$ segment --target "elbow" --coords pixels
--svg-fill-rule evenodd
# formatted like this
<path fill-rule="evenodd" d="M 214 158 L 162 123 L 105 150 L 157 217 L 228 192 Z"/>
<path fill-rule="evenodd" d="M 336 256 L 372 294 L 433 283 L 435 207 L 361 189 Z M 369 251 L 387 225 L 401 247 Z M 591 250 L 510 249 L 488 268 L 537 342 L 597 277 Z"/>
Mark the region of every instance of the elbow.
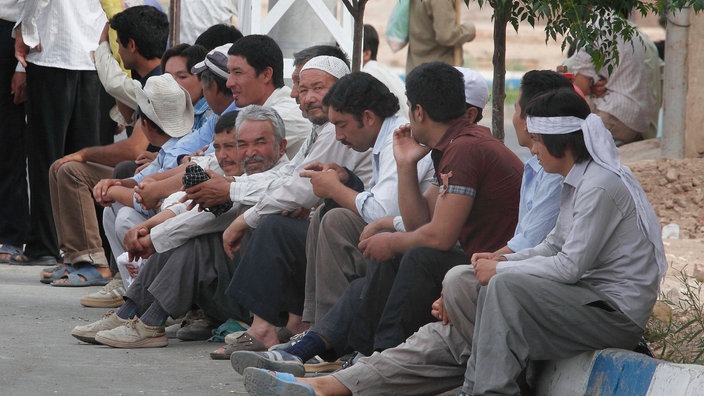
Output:
<path fill-rule="evenodd" d="M 452 239 L 440 236 L 432 236 L 426 239 L 426 246 L 430 248 L 443 251 L 447 251 L 451 249 L 456 245 L 457 241 L 456 239 Z"/>

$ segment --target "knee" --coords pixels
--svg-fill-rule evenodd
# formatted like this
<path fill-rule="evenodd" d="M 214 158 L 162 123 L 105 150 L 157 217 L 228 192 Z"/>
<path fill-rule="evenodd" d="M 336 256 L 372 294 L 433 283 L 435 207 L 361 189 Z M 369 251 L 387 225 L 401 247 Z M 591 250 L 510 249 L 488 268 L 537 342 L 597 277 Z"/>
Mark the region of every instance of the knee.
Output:
<path fill-rule="evenodd" d="M 499 273 L 492 277 L 486 287 L 490 291 L 503 294 L 513 294 L 514 291 L 524 288 L 531 283 L 530 280 L 535 278 L 531 275 L 516 273 Z"/>
<path fill-rule="evenodd" d="M 469 285 L 479 285 L 474 273 L 473 267 L 470 265 L 459 265 L 450 269 L 445 276 L 443 282 L 443 294 L 447 296 L 454 294 L 458 291 L 466 289 Z"/>

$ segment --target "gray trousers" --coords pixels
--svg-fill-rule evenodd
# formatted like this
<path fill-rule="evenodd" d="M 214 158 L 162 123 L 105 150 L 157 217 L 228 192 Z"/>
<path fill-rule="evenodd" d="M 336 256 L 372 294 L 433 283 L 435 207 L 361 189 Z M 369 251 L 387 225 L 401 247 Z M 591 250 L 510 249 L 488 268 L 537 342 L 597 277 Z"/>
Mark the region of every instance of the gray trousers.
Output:
<path fill-rule="evenodd" d="M 468 362 L 463 389 L 466 393 L 474 395 L 518 395 L 520 391 L 516 380 L 530 360 L 552 360 L 570 357 L 582 352 L 607 348 L 620 348 L 631 350 L 637 345 L 643 330 L 617 309 L 608 296 L 586 283 L 565 284 L 529 275 L 510 273 L 500 273 L 493 277 L 487 286 L 482 288 L 478 300 L 471 358 Z"/>
<path fill-rule="evenodd" d="M 229 318 L 250 322 L 249 313 L 232 299 L 224 294 L 235 271 L 238 259 L 230 260 L 224 252 L 221 232 L 196 237 L 176 248 L 163 253 L 154 253 L 140 269 L 138 276 L 124 295 L 137 304 L 139 314 L 143 313 L 156 300 L 171 317 L 180 317 L 196 306 L 200 307 L 206 315 L 221 322 L 225 321 Z"/>
<path fill-rule="evenodd" d="M 332 375 L 355 394 L 364 395 L 418 395 L 437 394 L 457 387 L 462 384 L 467 360 L 469 359 L 474 328 L 475 306 L 479 292 L 479 284 L 475 277 L 471 266 L 464 265 L 454 267 L 448 271 L 443 282 L 443 293 L 446 310 L 453 320 L 451 325 L 444 325 L 440 322 L 432 322 L 422 327 L 404 342 L 398 346 L 362 359 L 352 367 L 336 373 Z"/>
<path fill-rule="evenodd" d="M 131 228 L 147 220 L 147 218 L 130 206 L 126 206 L 116 202 L 110 207 L 104 208 L 103 213 L 103 224 L 106 236 L 109 242 L 113 255 L 115 259 L 125 252 L 123 241 L 126 234 Z M 123 274 L 123 279 L 127 279 L 128 277 Z"/>
<path fill-rule="evenodd" d="M 357 247 L 360 235 L 366 224 L 359 215 L 347 209 L 341 208 L 335 208 L 325 213 L 321 220 L 317 211 L 312 217 L 307 236 L 306 251 L 307 262 L 305 286 L 305 295 L 303 315 L 303 321 L 317 323 L 332 307 L 339 299 L 353 280 L 364 276 L 366 271 L 366 262 L 361 252 Z"/>

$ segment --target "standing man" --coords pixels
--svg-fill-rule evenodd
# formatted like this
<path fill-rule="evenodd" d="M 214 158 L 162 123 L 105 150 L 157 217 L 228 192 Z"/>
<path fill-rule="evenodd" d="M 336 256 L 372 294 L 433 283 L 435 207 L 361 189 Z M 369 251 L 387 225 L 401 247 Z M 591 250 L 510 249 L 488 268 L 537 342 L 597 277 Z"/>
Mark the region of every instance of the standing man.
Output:
<path fill-rule="evenodd" d="M 12 0 L 1 0 L 0 5 L 0 156 L 3 160 L 0 166 L 0 171 L 3 176 L 0 180 L 0 194 L 3 198 L 3 203 L 0 207 L 0 263 L 8 263 L 13 256 L 21 255 L 27 232 L 27 226 L 29 219 L 28 196 L 27 196 L 24 135 L 25 127 L 26 74 L 24 69 L 14 57 L 14 41 L 11 37 L 12 29 L 20 14 L 23 2 Z"/>
<path fill-rule="evenodd" d="M 422 63 L 434 61 L 439 61 L 450 64 L 454 63 L 454 47 L 474 39 L 476 33 L 474 25 L 469 21 L 459 24 L 455 24 L 455 0 L 425 0 L 423 1 L 411 1 L 409 12 L 409 43 L 406 64 L 406 74 Z M 464 63 L 461 58 L 459 66 Z"/>
<path fill-rule="evenodd" d="M 17 264 L 56 264 L 59 254 L 49 194 L 48 170 L 50 166 L 56 159 L 85 147 L 99 144 L 100 104 L 100 82 L 89 55 L 96 47 L 95 39 L 99 37 L 107 19 L 99 2 L 92 0 L 60 1 L 46 1 L 26 0 L 15 30 L 15 56 L 27 71 L 27 109 L 28 129 L 27 138 L 29 174 L 31 194 L 30 205 L 30 233 L 24 253 L 14 256 L 11 261 Z"/>

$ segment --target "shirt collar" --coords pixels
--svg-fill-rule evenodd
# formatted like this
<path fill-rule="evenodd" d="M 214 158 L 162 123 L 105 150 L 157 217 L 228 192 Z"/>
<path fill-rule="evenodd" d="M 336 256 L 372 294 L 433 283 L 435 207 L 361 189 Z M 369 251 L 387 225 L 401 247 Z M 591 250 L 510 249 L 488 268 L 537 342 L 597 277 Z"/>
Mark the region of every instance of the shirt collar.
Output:
<path fill-rule="evenodd" d="M 389 134 L 392 134 L 397 127 L 408 122 L 404 118 L 396 116 L 392 116 L 386 118 L 383 122 L 378 135 L 375 142 L 372 152 L 373 156 L 379 154 L 385 146 Z"/>
<path fill-rule="evenodd" d="M 592 161 L 593 160 L 584 161 L 579 163 L 575 163 L 564 179 L 564 184 L 566 184 L 576 188 L 576 187 L 580 182 L 582 178 L 583 178 L 587 168 Z"/>
<path fill-rule="evenodd" d="M 195 104 L 194 109 L 194 115 L 201 115 L 208 111 L 210 108 L 208 104 L 208 103 L 204 97 L 203 97 Z"/>

